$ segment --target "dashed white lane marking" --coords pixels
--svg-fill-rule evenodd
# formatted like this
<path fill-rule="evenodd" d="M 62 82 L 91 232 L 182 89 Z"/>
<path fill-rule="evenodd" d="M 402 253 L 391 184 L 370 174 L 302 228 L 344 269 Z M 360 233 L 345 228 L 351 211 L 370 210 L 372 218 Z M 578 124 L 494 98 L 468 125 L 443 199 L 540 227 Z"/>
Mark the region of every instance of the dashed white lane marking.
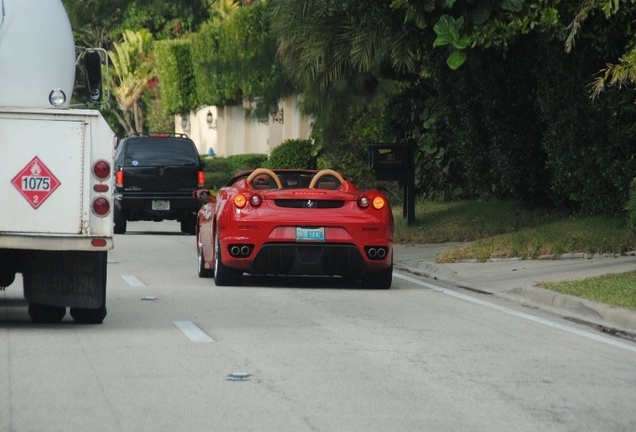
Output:
<path fill-rule="evenodd" d="M 431 290 L 496 310 L 507 314 L 525 319 L 584 337 L 636 353 L 636 346 L 616 340 L 594 333 L 567 326 L 545 319 L 521 312 L 466 295 L 429 283 L 401 274 L 394 272 L 393 276 Z"/>
<path fill-rule="evenodd" d="M 191 321 L 176 321 L 172 323 L 187 336 L 191 341 L 196 342 L 216 342 L 202 330 Z"/>
<path fill-rule="evenodd" d="M 121 275 L 122 278 L 129 286 L 134 287 L 141 287 L 146 285 L 142 282 L 136 277 L 132 275 Z"/>

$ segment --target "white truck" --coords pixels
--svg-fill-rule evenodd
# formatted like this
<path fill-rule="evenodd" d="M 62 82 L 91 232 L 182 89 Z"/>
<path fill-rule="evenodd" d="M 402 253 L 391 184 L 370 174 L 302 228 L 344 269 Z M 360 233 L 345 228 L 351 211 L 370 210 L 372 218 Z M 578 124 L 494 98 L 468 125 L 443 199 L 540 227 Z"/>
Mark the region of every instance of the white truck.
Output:
<path fill-rule="evenodd" d="M 76 322 L 101 324 L 106 316 L 106 291 L 107 253 L 113 246 L 113 160 L 116 137 L 98 110 L 70 108 L 70 101 L 75 80 L 76 50 L 69 20 L 61 0 L 0 0 L 0 290 L 14 284 L 17 273 L 21 273 L 24 296 L 29 302 L 29 315 L 34 322 L 60 322 L 65 315 L 67 306 Z M 100 100 L 101 74 L 98 63 L 97 70 L 88 70 L 93 100 Z M 91 50 L 94 67 L 95 52 Z"/>

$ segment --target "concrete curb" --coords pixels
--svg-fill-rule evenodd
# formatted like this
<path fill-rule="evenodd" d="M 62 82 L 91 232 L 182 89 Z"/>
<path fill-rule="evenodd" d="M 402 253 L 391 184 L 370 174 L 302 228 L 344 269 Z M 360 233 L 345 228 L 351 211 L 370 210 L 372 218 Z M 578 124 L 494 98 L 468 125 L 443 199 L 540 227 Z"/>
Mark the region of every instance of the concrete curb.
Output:
<path fill-rule="evenodd" d="M 561 260 L 521 260 L 517 259 L 495 260 L 488 263 L 474 263 L 442 264 L 434 262 L 430 251 L 422 251 L 423 260 L 417 260 L 417 246 L 408 249 L 409 254 L 404 261 L 397 260 L 395 267 L 413 274 L 449 283 L 473 291 L 486 293 L 515 302 L 523 306 L 538 308 L 576 322 L 592 326 L 603 332 L 631 339 L 636 340 L 636 311 L 612 306 L 580 298 L 559 293 L 539 287 L 536 280 L 536 275 L 524 276 L 521 271 L 515 273 L 515 279 L 506 274 L 509 279 L 497 280 L 493 275 L 497 274 L 497 269 L 491 270 L 496 266 L 507 266 L 504 271 L 510 271 L 512 266 L 520 268 L 525 265 L 540 268 L 557 265 L 565 266 L 555 277 L 561 276 L 560 280 L 575 279 L 580 273 L 579 269 L 569 266 L 574 265 L 580 266 L 592 263 L 593 257 L 600 268 L 597 272 L 603 275 L 603 265 L 613 263 L 614 256 L 591 256 L 587 254 L 565 254 Z M 635 256 L 636 252 L 631 252 L 625 255 Z M 434 249 L 439 252 L 439 244 Z M 605 273 L 614 271 L 609 269 Z"/>

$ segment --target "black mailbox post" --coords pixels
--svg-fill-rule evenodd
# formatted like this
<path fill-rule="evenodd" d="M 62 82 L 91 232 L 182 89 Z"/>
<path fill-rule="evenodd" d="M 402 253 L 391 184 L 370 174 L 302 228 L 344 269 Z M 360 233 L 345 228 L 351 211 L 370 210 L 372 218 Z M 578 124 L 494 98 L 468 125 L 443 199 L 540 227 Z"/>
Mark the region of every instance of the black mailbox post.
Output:
<path fill-rule="evenodd" d="M 404 190 L 403 209 L 403 215 L 407 220 L 407 224 L 410 225 L 414 222 L 415 218 L 414 177 L 414 143 L 410 142 L 395 144 L 368 144 L 369 166 L 374 169 L 376 180 L 399 181 L 402 185 Z"/>

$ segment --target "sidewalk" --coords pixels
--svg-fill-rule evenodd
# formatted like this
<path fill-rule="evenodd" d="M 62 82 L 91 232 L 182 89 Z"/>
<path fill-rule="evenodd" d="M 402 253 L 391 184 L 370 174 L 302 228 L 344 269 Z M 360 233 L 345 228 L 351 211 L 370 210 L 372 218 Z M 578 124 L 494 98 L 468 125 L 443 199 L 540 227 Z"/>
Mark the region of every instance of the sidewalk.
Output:
<path fill-rule="evenodd" d="M 636 338 L 636 311 L 612 306 L 558 293 L 538 287 L 539 282 L 581 279 L 612 273 L 622 273 L 636 270 L 636 254 L 616 257 L 593 257 L 575 256 L 554 260 L 501 260 L 482 263 L 478 262 L 468 262 L 441 264 L 435 262 L 436 255 L 445 250 L 460 244 L 456 243 L 437 244 L 394 245 L 394 268 L 400 270 L 442 281 L 448 282 L 473 291 L 482 292 L 517 302 L 526 306 L 537 307 L 564 317 L 602 327 L 604 331 L 626 333 Z"/>

